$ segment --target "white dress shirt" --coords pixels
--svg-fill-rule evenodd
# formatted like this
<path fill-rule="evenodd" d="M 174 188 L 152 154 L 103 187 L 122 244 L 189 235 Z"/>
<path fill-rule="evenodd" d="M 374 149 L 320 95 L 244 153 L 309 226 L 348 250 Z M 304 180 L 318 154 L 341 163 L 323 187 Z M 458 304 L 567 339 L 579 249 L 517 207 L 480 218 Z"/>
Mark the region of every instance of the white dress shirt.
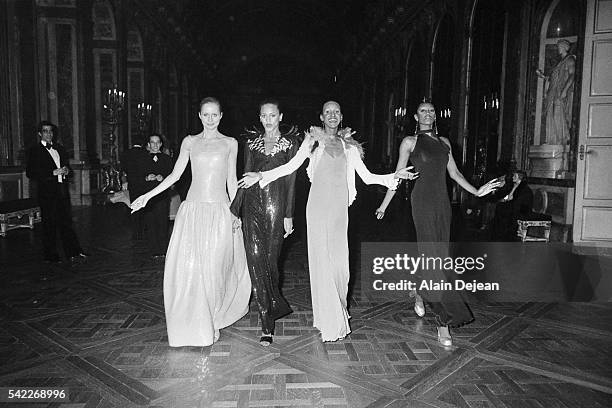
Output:
<path fill-rule="evenodd" d="M 60 159 L 59 152 L 55 149 L 52 146 L 51 148 L 47 150 L 56 165 L 57 169 L 61 168 L 60 167 Z M 57 174 L 57 179 L 59 183 L 63 183 L 63 177 L 61 174 Z M 46 141 L 41 141 L 42 145 L 46 147 L 47 145 Z"/>

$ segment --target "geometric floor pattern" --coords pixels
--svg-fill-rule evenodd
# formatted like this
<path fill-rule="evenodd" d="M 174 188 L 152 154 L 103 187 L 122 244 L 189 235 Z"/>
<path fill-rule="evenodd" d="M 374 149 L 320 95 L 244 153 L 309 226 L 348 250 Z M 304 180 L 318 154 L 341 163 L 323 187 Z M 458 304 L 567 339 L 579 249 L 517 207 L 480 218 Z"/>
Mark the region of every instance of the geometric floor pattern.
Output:
<path fill-rule="evenodd" d="M 476 322 L 453 331 L 454 346 L 446 349 L 437 342 L 435 323 L 429 315 L 419 319 L 413 312 L 411 298 L 402 302 L 368 299 L 356 288 L 349 297 L 352 333 L 342 341 L 323 344 L 312 323 L 305 242 L 299 235 L 288 240 L 283 268 L 283 292 L 295 312 L 278 321 L 274 343 L 265 349 L 259 345 L 259 320 L 254 308 L 237 323 L 221 331 L 220 341 L 209 347 L 168 347 L 162 294 L 163 264 L 150 259 L 143 242 L 132 242 L 126 208 L 104 206 L 74 210 L 78 234 L 91 256 L 85 263 L 49 265 L 40 262 L 40 229 L 11 231 L 0 243 L 0 277 L 5 284 L 0 287 L 0 387 L 67 387 L 70 402 L 42 403 L 0 403 L 0 407 L 287 407 L 367 408 L 384 407 L 470 407 L 608 408 L 612 406 L 612 305 L 606 304 L 505 303 L 472 305 Z"/>

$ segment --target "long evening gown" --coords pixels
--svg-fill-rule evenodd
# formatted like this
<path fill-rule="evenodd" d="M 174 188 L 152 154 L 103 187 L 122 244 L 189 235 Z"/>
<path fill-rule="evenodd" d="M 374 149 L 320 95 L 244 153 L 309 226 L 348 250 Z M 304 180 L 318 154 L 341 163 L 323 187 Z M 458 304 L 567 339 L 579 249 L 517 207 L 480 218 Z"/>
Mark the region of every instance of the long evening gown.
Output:
<path fill-rule="evenodd" d="M 366 184 L 379 184 L 395 190 L 397 183 L 393 173 L 384 175 L 372 174 L 364 165 L 358 148 L 342 141 L 343 150 L 332 156 L 320 140 L 319 145 L 312 152 L 310 145 L 303 143 L 297 153 L 289 162 L 274 169 L 263 172 L 260 186 L 264 186 L 277 179 L 293 172 L 309 157 L 310 161 L 307 171 L 312 184 L 310 189 L 306 211 L 308 243 L 308 257 L 313 313 L 313 326 L 320 329 L 322 341 L 333 341 L 344 338 L 350 331 L 347 301 L 348 282 L 350 278 L 348 248 L 348 207 L 356 197 L 356 193 L 354 177 L 356 172 Z"/>
<path fill-rule="evenodd" d="M 178 209 L 166 257 L 164 276 L 164 300 L 169 344 L 173 347 L 186 346 L 209 346 L 215 341 L 215 330 L 229 326 L 247 313 L 251 288 L 241 230 L 232 231 L 232 221 L 226 188 L 228 153 L 227 149 L 204 150 L 202 140 L 194 138 L 190 151 L 192 182 L 186 199 Z"/>
<path fill-rule="evenodd" d="M 322 341 L 334 341 L 342 338 L 351 332 L 348 319 L 347 304 L 347 294 L 350 275 L 347 231 L 348 227 L 348 215 L 347 202 L 348 190 L 346 173 L 347 169 L 346 156 L 344 152 L 333 157 L 325 150 L 314 172 L 306 209 L 309 271 L 313 313 L 313 326 L 321 330 Z"/>
<path fill-rule="evenodd" d="M 291 308 L 280 292 L 278 262 L 284 238 L 284 218 L 293 218 L 295 183 L 295 172 L 261 188 L 257 185 L 247 189 L 240 189 L 230 209 L 237 217 L 242 209 L 242 224 L 245 240 L 245 246 L 254 299 L 258 307 L 262 331 L 273 334 L 276 320 L 292 312 Z M 245 147 L 245 172 L 256 172 L 269 170 L 286 163 L 296 154 L 299 145 L 293 137 L 283 135 L 277 141 L 270 154 L 266 154 L 263 137 L 259 136 L 248 140 Z"/>
<path fill-rule="evenodd" d="M 449 254 L 448 244 L 450 239 L 451 207 L 446 186 L 446 174 L 448 161 L 449 147 L 435 135 L 418 134 L 414 149 L 410 156 L 411 161 L 420 176 L 415 182 L 411 197 L 412 211 L 419 248 L 427 256 L 446 258 Z M 436 317 L 440 326 L 458 327 L 473 321 L 473 315 L 459 292 L 455 291 L 419 291 L 420 295 L 427 301 Z M 420 272 L 421 278 L 438 282 L 441 280 L 452 281 L 455 276 L 445 275 L 444 271 L 435 269 Z"/>

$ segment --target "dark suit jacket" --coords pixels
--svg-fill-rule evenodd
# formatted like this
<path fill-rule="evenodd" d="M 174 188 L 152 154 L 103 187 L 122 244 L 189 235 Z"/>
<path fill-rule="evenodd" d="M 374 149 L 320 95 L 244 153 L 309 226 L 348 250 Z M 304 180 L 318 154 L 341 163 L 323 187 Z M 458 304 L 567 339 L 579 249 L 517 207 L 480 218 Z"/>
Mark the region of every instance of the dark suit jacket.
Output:
<path fill-rule="evenodd" d="M 143 179 L 144 180 L 148 174 L 154 174 L 156 175 L 161 174 L 165 178 L 172 172 L 173 166 L 172 159 L 168 155 L 161 153 L 157 154 L 158 162 L 154 161 L 151 154 L 148 152 L 144 162 L 144 166 L 143 168 L 144 172 Z M 155 180 L 156 181 L 145 181 L 145 193 L 151 190 L 161 183 Z M 167 191 L 159 195 L 165 198 L 167 195 Z"/>
<path fill-rule="evenodd" d="M 46 148 L 39 142 L 28 149 L 26 155 L 27 159 L 26 174 L 30 179 L 36 181 L 38 189 L 38 194 L 40 199 L 51 198 L 55 197 L 59 194 L 68 196 L 68 183 L 65 179 L 63 183 L 59 183 L 56 175 L 53 175 L 53 171 L 57 169 L 55 162 Z M 62 146 L 57 143 L 53 143 L 53 148 L 58 151 L 60 158 L 60 167 L 64 166 L 69 167 L 68 158 L 66 152 Z"/>
<path fill-rule="evenodd" d="M 146 160 L 148 159 L 148 152 L 142 147 L 133 147 L 124 153 L 121 159 L 122 168 L 127 173 L 128 188 L 131 202 L 146 192 L 145 178 L 146 174 L 144 169 Z"/>

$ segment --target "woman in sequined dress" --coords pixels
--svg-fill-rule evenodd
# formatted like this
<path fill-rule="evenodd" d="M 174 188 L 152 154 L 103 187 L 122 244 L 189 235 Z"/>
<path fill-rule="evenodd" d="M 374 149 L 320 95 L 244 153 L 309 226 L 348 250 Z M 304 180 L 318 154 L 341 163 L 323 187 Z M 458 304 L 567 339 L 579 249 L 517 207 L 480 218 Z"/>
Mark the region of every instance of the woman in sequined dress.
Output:
<path fill-rule="evenodd" d="M 291 308 L 280 292 L 278 262 L 284 238 L 293 232 L 293 221 L 295 172 L 263 187 L 256 186 L 248 189 L 239 189 L 231 207 L 232 213 L 237 216 L 241 213 L 247 259 L 252 286 L 253 298 L 258 308 L 262 333 L 260 344 L 266 347 L 272 343 L 276 320 L 292 312 Z M 278 100 L 264 100 L 260 105 L 259 119 L 264 129 L 263 133 L 259 132 L 247 140 L 245 147 L 245 172 L 256 172 L 269 170 L 288 162 L 296 154 L 299 144 L 294 133 L 281 134 L 279 127 L 283 117 Z"/>

